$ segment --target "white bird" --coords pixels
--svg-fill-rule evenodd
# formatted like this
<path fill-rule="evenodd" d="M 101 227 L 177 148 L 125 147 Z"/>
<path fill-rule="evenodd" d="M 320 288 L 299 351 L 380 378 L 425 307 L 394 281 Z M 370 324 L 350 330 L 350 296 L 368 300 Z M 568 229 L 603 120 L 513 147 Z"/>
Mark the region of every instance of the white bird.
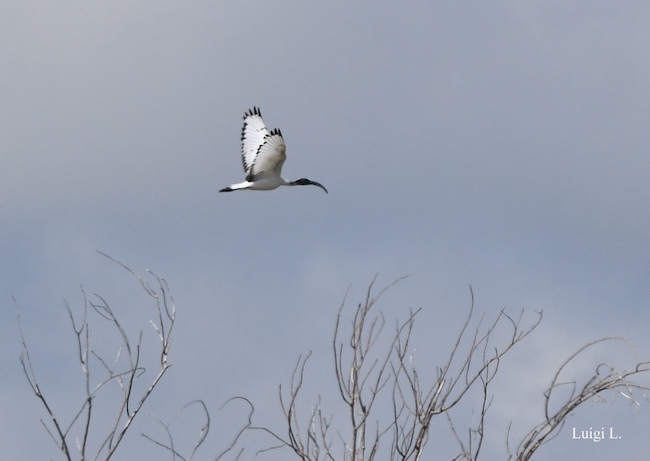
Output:
<path fill-rule="evenodd" d="M 242 130 L 242 161 L 246 177 L 244 182 L 233 184 L 220 190 L 219 192 L 228 192 L 247 189 L 252 190 L 273 190 L 280 186 L 313 185 L 321 188 L 327 193 L 327 189 L 320 183 L 304 178 L 293 181 L 289 181 L 281 177 L 281 171 L 286 158 L 286 146 L 280 130 L 276 128 L 269 132 L 263 120 L 258 106 L 253 108 L 244 113 L 244 124 Z"/>

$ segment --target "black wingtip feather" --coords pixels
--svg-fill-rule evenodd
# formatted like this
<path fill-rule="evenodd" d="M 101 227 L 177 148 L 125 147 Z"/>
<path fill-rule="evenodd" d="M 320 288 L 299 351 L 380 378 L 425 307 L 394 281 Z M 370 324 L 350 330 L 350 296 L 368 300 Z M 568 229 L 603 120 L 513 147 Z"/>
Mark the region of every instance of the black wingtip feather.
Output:
<path fill-rule="evenodd" d="M 245 119 L 250 116 L 256 115 L 261 116 L 261 114 L 260 110 L 257 106 L 253 106 L 253 108 L 245 112 L 243 118 Z"/>

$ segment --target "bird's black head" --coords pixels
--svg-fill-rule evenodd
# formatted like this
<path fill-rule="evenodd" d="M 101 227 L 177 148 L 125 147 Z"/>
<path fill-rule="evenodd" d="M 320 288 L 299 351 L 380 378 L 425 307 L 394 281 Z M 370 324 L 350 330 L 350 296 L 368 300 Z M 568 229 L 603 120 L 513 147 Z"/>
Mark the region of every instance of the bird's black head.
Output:
<path fill-rule="evenodd" d="M 301 178 L 290 183 L 292 185 L 314 185 L 321 188 L 322 189 L 327 193 L 328 193 L 327 189 L 321 184 L 317 182 L 309 180 L 310 179 L 305 178 Z"/>

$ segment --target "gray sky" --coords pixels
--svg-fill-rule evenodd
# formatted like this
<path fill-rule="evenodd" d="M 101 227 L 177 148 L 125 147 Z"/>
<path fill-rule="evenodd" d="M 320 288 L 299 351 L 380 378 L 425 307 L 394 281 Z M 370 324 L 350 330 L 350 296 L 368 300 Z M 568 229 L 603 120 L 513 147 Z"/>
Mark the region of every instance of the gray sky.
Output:
<path fill-rule="evenodd" d="M 329 348 L 335 313 L 348 287 L 350 305 L 359 301 L 376 273 L 380 287 L 405 274 L 412 275 L 388 293 L 381 307 L 390 319 L 404 316 L 410 307 L 423 307 L 414 340 L 423 368 L 436 366 L 427 352 L 447 349 L 467 309 L 471 283 L 480 313 L 544 310 L 543 323 L 505 365 L 495 396 L 493 430 L 487 449 L 495 459 L 503 459 L 506 422 L 522 432 L 541 418 L 542 391 L 559 364 L 586 341 L 619 334 L 634 342 L 640 360 L 650 357 L 649 325 L 650 133 L 650 4 L 643 1 L 577 1 L 411 2 L 108 2 L 6 2 L 0 6 L 0 273 L 2 393 L 0 397 L 0 460 L 54 458 L 56 450 L 38 421 L 45 415 L 27 387 L 18 363 L 20 345 L 15 320 L 16 305 L 21 309 L 35 364 L 55 402 L 65 408 L 74 397 L 73 376 L 81 376 L 77 364 L 64 365 L 74 351 L 63 302 L 81 307 L 81 289 L 106 296 L 132 327 L 148 329 L 144 298 L 128 274 L 93 251 L 102 250 L 138 271 L 149 267 L 169 281 L 179 310 L 170 372 L 145 410 L 167 418 L 189 400 L 203 398 L 213 411 L 230 396 L 243 395 L 256 402 L 261 420 L 281 429 L 276 385 L 287 382 L 299 354 L 314 350 L 305 408 L 335 389 Z M 648 402 L 636 409 L 619 396 L 614 403 L 590 403 L 537 458 L 640 459 L 648 454 Z M 327 186 L 328 196 L 316 188 L 283 188 L 270 192 L 216 193 L 221 187 L 243 180 L 239 150 L 243 111 L 259 105 L 269 127 L 281 127 L 289 155 L 282 174 L 291 180 L 306 176 Z M 596 443 L 571 440 L 570 426 L 615 427 L 624 439 Z M 145 414 L 118 460 L 161 453 L 138 435 L 153 423 Z M 600 350 L 604 357 L 625 365 L 633 358 L 625 347 Z"/>

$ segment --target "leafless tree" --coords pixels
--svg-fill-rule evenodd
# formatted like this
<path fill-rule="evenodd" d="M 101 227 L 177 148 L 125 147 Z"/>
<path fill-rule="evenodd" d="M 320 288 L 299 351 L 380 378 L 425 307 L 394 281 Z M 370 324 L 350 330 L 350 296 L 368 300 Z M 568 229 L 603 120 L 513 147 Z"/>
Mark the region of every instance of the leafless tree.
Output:
<path fill-rule="evenodd" d="M 82 289 L 84 303 L 81 315 L 76 314 L 66 302 L 66 307 L 75 339 L 77 358 L 82 367 L 83 394 L 72 418 L 64 422 L 38 379 L 18 312 L 18 322 L 23 350 L 20 358 L 25 376 L 32 390 L 45 409 L 48 416 L 40 421 L 67 460 L 79 459 L 108 460 L 112 458 L 143 406 L 170 366 L 168 360 L 171 343 L 171 334 L 175 323 L 176 309 L 166 281 L 149 270 L 142 278 L 118 261 L 100 252 L 134 275 L 142 288 L 153 301 L 154 315 L 151 325 L 155 330 L 158 341 L 157 347 L 157 370 L 146 370 L 143 361 L 143 330 L 135 337 L 130 335 L 104 297 L 96 294 L 89 298 Z M 112 357 L 100 352 L 93 342 L 90 325 L 103 322 L 118 335 L 119 340 Z M 119 401 L 108 408 L 113 414 L 105 414 L 106 406 L 98 413 L 95 409 L 106 396 L 118 388 Z M 100 438 L 90 437 L 95 431 L 102 431 Z"/>
<path fill-rule="evenodd" d="M 140 286 L 153 301 L 151 326 L 155 333 L 156 342 L 143 342 L 144 329 L 135 335 L 131 334 L 104 297 L 98 294 L 88 297 L 82 287 L 83 307 L 79 315 L 66 301 L 65 305 L 73 334 L 76 360 L 82 365 L 81 381 L 83 392 L 71 418 L 64 418 L 39 380 L 31 357 L 19 310 L 17 317 L 22 346 L 21 361 L 23 372 L 33 392 L 44 407 L 47 417 L 40 421 L 66 460 L 108 460 L 112 458 L 147 400 L 170 367 L 169 356 L 176 316 L 176 307 L 168 285 L 165 279 L 148 270 L 141 276 L 122 263 L 101 252 L 97 252 L 123 268 L 136 278 Z M 167 440 L 141 433 L 154 446 L 162 447 L 173 460 L 189 461 L 194 459 L 210 433 L 212 418 L 205 401 L 194 400 L 184 406 L 170 423 L 165 423 L 151 412 L 149 416 L 159 423 Z M 231 424 L 233 431 L 231 435 L 219 434 L 226 440 L 213 460 L 217 461 L 229 456 L 238 460 L 244 450 L 239 442 L 247 428 L 251 427 L 254 408 L 250 400 L 243 397 L 234 397 L 227 400 L 216 412 L 241 402 L 245 407 L 237 407 L 236 412 L 244 415 L 240 422 Z M 182 414 L 191 412 L 191 426 L 197 428 L 198 436 L 189 449 L 180 448 L 174 439 L 172 427 Z M 102 333 L 113 333 L 115 349 L 106 353 L 95 337 Z"/>
<path fill-rule="evenodd" d="M 244 451 L 256 457 L 286 447 L 301 461 L 322 461 L 421 460 L 438 419 L 446 426 L 459 447 L 452 460 L 479 460 L 488 433 L 486 420 L 493 401 L 495 378 L 506 355 L 536 329 L 543 317 L 540 312 L 524 323 L 524 310 L 512 317 L 503 309 L 491 320 L 476 314 L 472 289 L 468 312 L 441 363 L 437 367 L 417 368 L 414 359 L 415 325 L 420 309 L 410 309 L 404 319 L 391 324 L 376 305 L 387 290 L 398 283 L 400 279 L 382 289 L 374 290 L 375 280 L 369 286 L 363 301 L 352 310 L 349 323 L 346 299 L 341 304 L 335 319 L 331 348 L 334 361 L 334 389 L 344 411 L 328 411 L 320 396 L 307 413 L 301 410 L 310 352 L 298 358 L 288 388 L 280 386 L 279 397 L 283 414 L 284 432 L 253 424 L 254 404 L 246 397 L 235 397 L 226 401 L 221 408 L 239 402 L 246 406 L 243 423 L 232 424 L 233 434 L 210 460 L 243 459 Z M 82 366 L 84 394 L 73 417 L 63 422 L 37 379 L 19 316 L 18 320 L 23 349 L 21 361 L 28 383 L 48 414 L 42 423 L 67 460 L 80 459 L 108 460 L 113 456 L 140 410 L 169 367 L 168 358 L 176 310 L 166 281 L 148 270 L 142 278 L 123 264 L 107 256 L 135 276 L 148 296 L 154 300 L 154 319 L 151 323 L 158 337 L 156 370 L 146 373 L 142 361 L 142 329 L 136 339 L 129 335 L 105 299 L 97 294 L 90 298 L 84 294 L 84 307 L 80 318 L 66 305 L 76 344 L 78 359 Z M 605 338 L 585 345 L 569 357 L 558 369 L 544 395 L 544 419 L 526 434 L 513 450 L 507 445 L 508 460 L 528 461 L 542 445 L 556 437 L 570 414 L 587 401 L 614 392 L 638 403 L 647 389 L 637 379 L 650 371 L 650 362 L 640 362 L 630 369 L 619 370 L 610 364 L 598 364 L 593 374 L 582 381 L 564 378 L 571 364 L 596 345 L 623 338 Z M 173 435 L 173 422 L 166 423 L 154 416 L 164 431 L 164 438 L 142 435 L 175 460 L 189 461 L 196 458 L 211 430 L 211 415 L 204 401 L 196 400 L 187 404 L 178 414 L 198 410 L 200 415 L 195 419 L 198 435 L 190 448 L 180 448 Z M 91 317 L 105 322 L 120 337 L 120 344 L 110 358 L 91 345 Z M 107 421 L 106 414 L 95 410 L 97 402 L 109 388 L 118 388 L 120 397 L 108 429 L 100 439 L 90 437 L 91 428 L 97 433 L 97 420 Z M 243 437 L 245 433 L 265 434 L 273 440 L 266 449 L 250 452 Z M 463 427 L 455 417 L 470 408 L 476 416 L 472 423 Z"/>
<path fill-rule="evenodd" d="M 453 460 L 478 460 L 486 435 L 486 420 L 493 398 L 492 384 L 506 355 L 537 328 L 542 319 L 541 311 L 525 326 L 523 311 L 514 317 L 501 310 L 492 321 L 476 316 L 472 289 L 469 311 L 444 362 L 435 368 L 434 378 L 424 379 L 412 363 L 411 353 L 415 320 L 420 310 L 410 310 L 405 319 L 388 328 L 384 314 L 376 311 L 376 304 L 383 294 L 398 281 L 375 293 L 373 279 L 363 300 L 354 310 L 350 327 L 344 328 L 344 300 L 337 314 L 332 345 L 334 369 L 339 396 L 346 410 L 345 424 L 325 410 L 320 397 L 308 413 L 301 412 L 298 405 L 306 377 L 306 366 L 312 353 L 299 357 L 288 390 L 280 386 L 280 400 L 284 415 L 286 436 L 264 429 L 303 461 L 421 460 L 430 437 L 434 417 L 442 416 L 458 444 L 459 449 Z M 546 404 L 546 419 L 527 434 L 509 459 L 528 461 L 539 447 L 556 436 L 568 415 L 585 402 L 608 391 L 618 392 L 631 398 L 634 391 L 643 391 L 647 388 L 635 382 L 632 378 L 649 371 L 649 364 L 642 362 L 632 369 L 620 372 L 608 365 L 599 365 L 594 375 L 578 390 L 576 382 L 571 396 L 553 412 L 548 405 L 556 389 L 564 384 L 557 379 L 569 363 L 591 346 L 610 338 L 586 345 L 575 353 L 559 369 L 545 394 Z M 472 402 L 478 401 L 477 420 L 471 426 L 461 430 L 454 421 L 453 410 L 472 395 Z"/>

